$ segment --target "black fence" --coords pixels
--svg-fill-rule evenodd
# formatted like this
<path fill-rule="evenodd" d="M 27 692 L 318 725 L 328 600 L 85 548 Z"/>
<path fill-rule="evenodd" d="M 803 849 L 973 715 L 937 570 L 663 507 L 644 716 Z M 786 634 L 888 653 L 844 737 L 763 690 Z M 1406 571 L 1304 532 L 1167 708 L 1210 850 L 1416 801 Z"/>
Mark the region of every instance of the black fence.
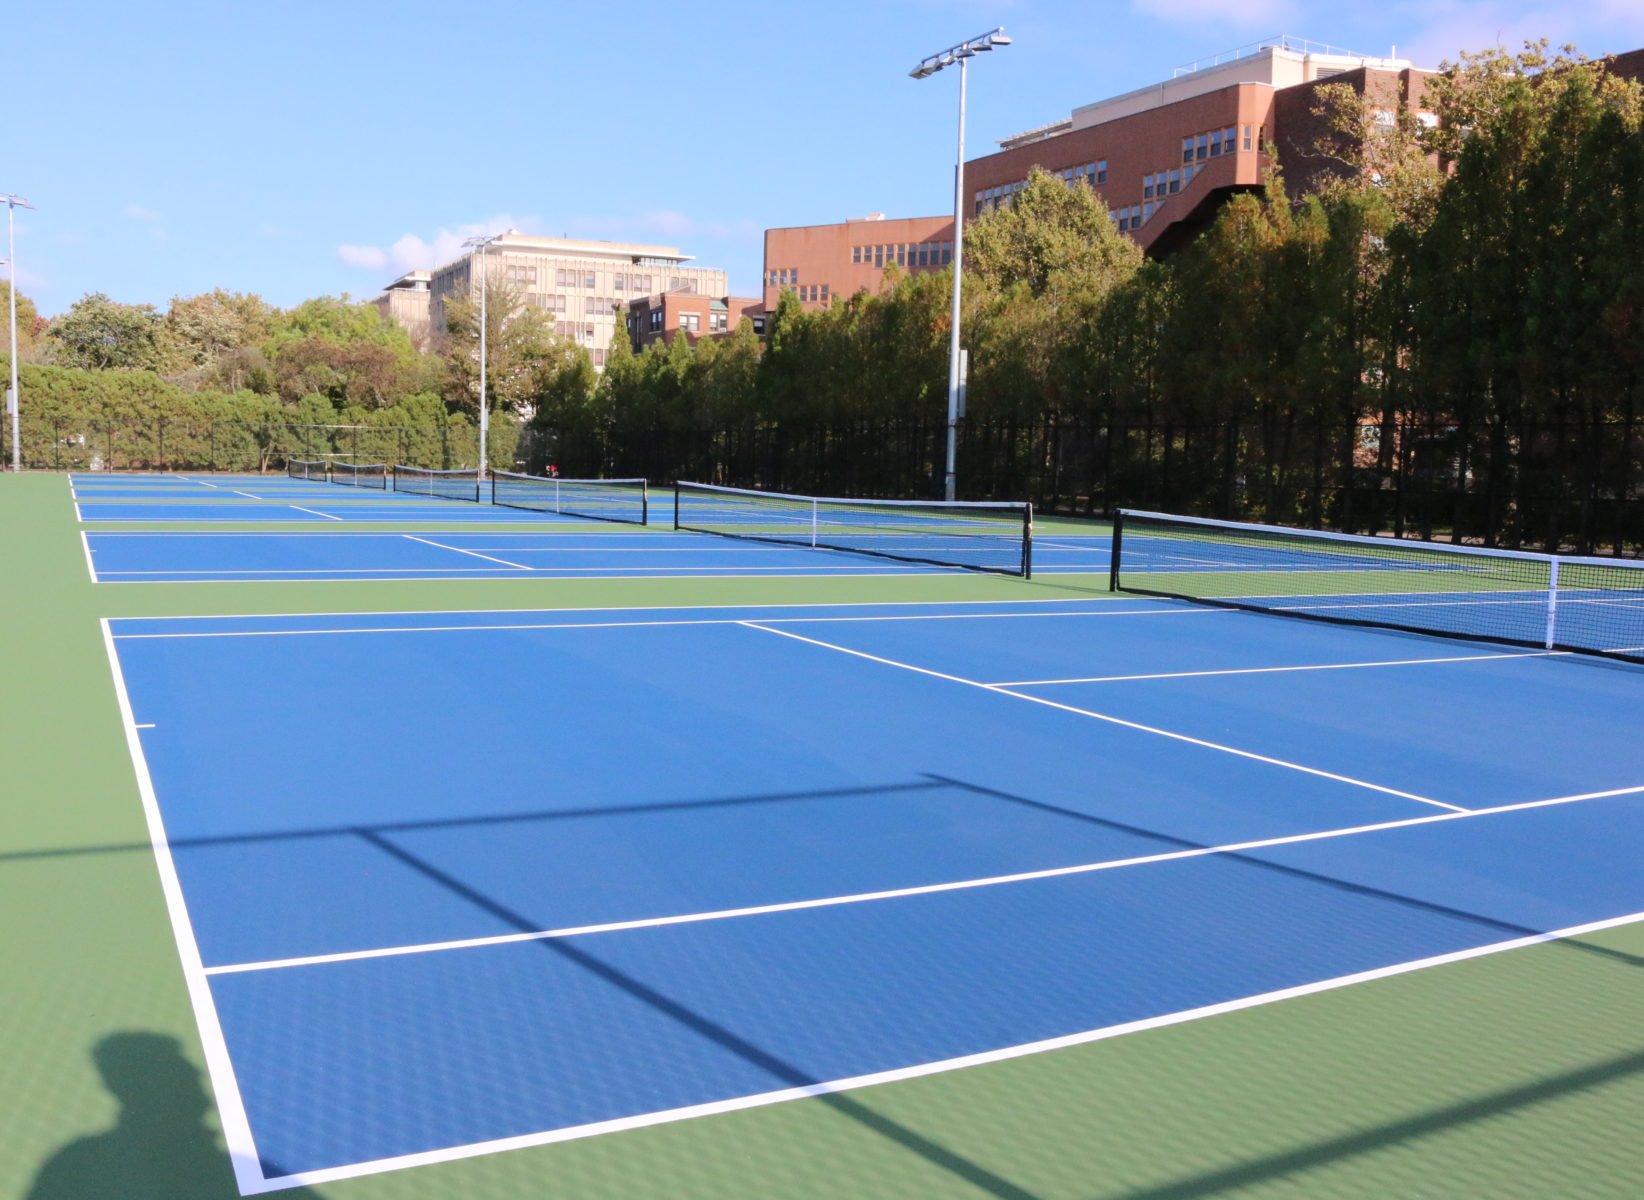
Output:
<path fill-rule="evenodd" d="M 1635 420 L 1546 423 L 1314 423 L 1288 416 L 1231 423 L 966 422 L 960 428 L 957 471 L 961 499 L 1031 500 L 1040 513 L 1103 517 L 1122 507 L 1495 546 L 1634 556 L 1644 552 L 1644 431 Z M 749 425 L 724 429 L 553 434 L 500 419 L 491 426 L 491 464 L 538 471 L 552 464 L 567 477 L 642 476 L 661 486 L 680 479 L 809 494 L 913 499 L 941 496 L 946 427 L 937 422 L 862 421 L 821 425 Z M 461 420 L 430 426 L 337 426 L 273 422 L 103 421 L 35 416 L 24 420 L 24 462 L 29 468 L 66 470 L 281 471 L 291 458 L 399 463 L 450 470 L 477 463 L 477 431 Z"/>
<path fill-rule="evenodd" d="M 1507 547 L 1637 556 L 1644 547 L 1644 431 L 1633 421 L 1548 424 L 1318 423 L 1278 418 L 1229 424 L 965 423 L 959 441 L 957 472 L 961 499 L 1031 500 L 1040 513 L 1103 517 L 1122 507 Z M 820 426 L 759 426 L 707 431 L 627 432 L 555 446 L 562 473 L 643 476 L 662 483 L 678 478 L 802 493 L 885 498 L 925 498 L 941 495 L 945 430 L 940 423 L 868 422 Z"/>

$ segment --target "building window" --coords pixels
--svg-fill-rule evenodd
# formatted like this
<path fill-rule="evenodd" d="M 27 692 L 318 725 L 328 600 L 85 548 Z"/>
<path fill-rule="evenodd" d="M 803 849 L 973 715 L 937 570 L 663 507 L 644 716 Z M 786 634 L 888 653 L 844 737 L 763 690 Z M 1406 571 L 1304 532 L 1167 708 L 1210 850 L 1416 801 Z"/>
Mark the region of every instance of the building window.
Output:
<path fill-rule="evenodd" d="M 606 362 L 606 350 L 595 348 L 592 352 L 593 365 L 597 368 L 603 367 Z"/>
<path fill-rule="evenodd" d="M 611 311 L 612 301 L 606 298 L 588 297 L 585 300 L 585 314 L 604 314 Z"/>
<path fill-rule="evenodd" d="M 679 320 L 679 329 L 686 332 L 698 332 L 700 327 L 700 315 L 695 313 L 681 313 Z"/>
<path fill-rule="evenodd" d="M 537 278 L 537 270 L 535 266 L 507 265 L 505 269 L 505 279 L 510 282 L 514 282 L 529 285 L 535 285 Z"/>
<path fill-rule="evenodd" d="M 710 330 L 714 332 L 726 332 L 728 328 L 728 314 L 724 313 L 715 312 L 710 314 Z"/>
<path fill-rule="evenodd" d="M 1182 159 L 1183 163 L 1192 163 L 1194 156 L 1194 139 L 1190 136 L 1184 138 L 1182 143 L 1183 153 Z"/>
<path fill-rule="evenodd" d="M 1252 127 L 1249 123 L 1242 126 L 1243 137 L 1242 144 L 1243 150 L 1247 152 L 1253 150 L 1252 141 Z"/>

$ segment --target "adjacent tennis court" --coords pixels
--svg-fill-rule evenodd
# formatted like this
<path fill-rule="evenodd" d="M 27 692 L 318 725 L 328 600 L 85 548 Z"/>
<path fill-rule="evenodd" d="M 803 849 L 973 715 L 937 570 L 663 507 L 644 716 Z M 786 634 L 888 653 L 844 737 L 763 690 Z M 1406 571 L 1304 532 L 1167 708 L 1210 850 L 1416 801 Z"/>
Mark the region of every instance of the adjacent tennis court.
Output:
<path fill-rule="evenodd" d="M 667 1121 L 1053 1049 L 1644 917 L 1644 880 L 1633 864 L 1644 825 L 1644 695 L 1635 672 L 1556 655 L 1308 625 L 1163 601 L 122 619 L 108 624 L 164 873 L 175 872 L 174 916 L 229 1133 L 254 1191 Z"/>

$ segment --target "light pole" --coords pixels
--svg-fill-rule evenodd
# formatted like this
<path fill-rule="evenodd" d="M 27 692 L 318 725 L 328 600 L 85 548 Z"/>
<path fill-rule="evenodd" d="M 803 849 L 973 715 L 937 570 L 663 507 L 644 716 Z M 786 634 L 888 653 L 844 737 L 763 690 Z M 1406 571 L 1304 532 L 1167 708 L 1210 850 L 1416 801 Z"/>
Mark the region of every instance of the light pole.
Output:
<path fill-rule="evenodd" d="M 16 316 L 17 274 L 15 261 L 14 209 L 18 207 L 33 209 L 33 205 L 23 197 L 7 193 L 0 193 L 0 201 L 6 202 L 8 218 L 9 345 L 9 385 L 7 393 L 7 408 L 11 437 L 11 467 L 13 471 L 21 470 L 18 366 L 18 346 Z"/>
<path fill-rule="evenodd" d="M 1000 27 L 922 59 L 909 74 L 914 79 L 926 78 L 957 62 L 960 68 L 958 142 L 954 182 L 954 223 L 952 267 L 952 294 L 944 496 L 948 500 L 956 499 L 956 451 L 962 377 L 961 352 L 961 306 L 964 205 L 964 153 L 967 59 L 980 53 L 1013 43 Z"/>
<path fill-rule="evenodd" d="M 480 335 L 480 386 L 479 409 L 478 466 L 479 481 L 483 485 L 487 469 L 488 426 L 487 367 L 487 305 L 488 275 L 486 265 L 486 248 L 500 238 L 501 234 L 482 237 L 469 237 L 463 244 L 467 247 L 477 247 L 479 251 L 481 312 Z"/>

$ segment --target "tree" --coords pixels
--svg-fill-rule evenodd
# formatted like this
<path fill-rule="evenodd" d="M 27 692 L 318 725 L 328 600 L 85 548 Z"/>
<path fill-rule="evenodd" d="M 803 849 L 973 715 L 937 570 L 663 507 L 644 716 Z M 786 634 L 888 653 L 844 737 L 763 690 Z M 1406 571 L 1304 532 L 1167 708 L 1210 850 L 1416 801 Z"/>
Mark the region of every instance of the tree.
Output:
<path fill-rule="evenodd" d="M 229 354 L 261 346 L 272 331 L 279 312 L 256 295 L 215 290 L 190 297 L 173 297 L 159 336 L 164 369 L 176 376 L 194 375 L 184 383 L 204 380 L 206 373 L 199 368 L 210 368 Z"/>
<path fill-rule="evenodd" d="M 47 333 L 55 345 L 54 358 L 64 365 L 94 369 L 119 368 L 153 368 L 158 362 L 158 340 L 161 318 L 152 305 L 120 305 L 102 293 L 90 293 L 74 303 L 68 311 L 51 322 Z"/>
<path fill-rule="evenodd" d="M 32 299 L 19 292 L 16 299 L 16 322 L 21 362 L 31 360 L 49 323 L 39 316 L 36 306 Z M 9 356 L 12 350 L 10 339 L 9 300 L 11 284 L 7 281 L 0 283 L 0 355 Z"/>
<path fill-rule="evenodd" d="M 486 382 L 489 407 L 527 419 L 546 409 L 545 419 L 555 422 L 580 412 L 587 404 L 596 382 L 596 374 L 585 349 L 556 334 L 545 312 L 525 305 L 523 289 L 513 282 L 489 280 L 485 298 Z M 480 374 L 480 304 L 464 296 L 446 299 L 446 329 L 441 348 L 446 366 L 446 396 L 455 407 L 477 411 Z"/>

